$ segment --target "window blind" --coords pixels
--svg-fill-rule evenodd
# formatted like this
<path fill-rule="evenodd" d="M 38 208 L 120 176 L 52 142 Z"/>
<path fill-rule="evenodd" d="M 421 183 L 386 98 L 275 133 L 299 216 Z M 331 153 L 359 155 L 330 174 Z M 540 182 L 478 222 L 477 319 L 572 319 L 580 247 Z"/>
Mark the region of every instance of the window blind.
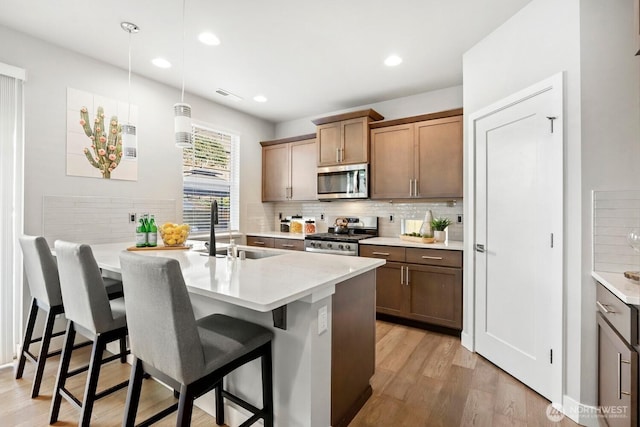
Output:
<path fill-rule="evenodd" d="M 0 365 L 11 362 L 17 353 L 17 345 L 21 339 L 22 321 L 22 259 L 17 238 L 23 233 L 23 158 L 24 124 L 23 87 L 24 71 L 4 64 L 0 63 Z"/>
<path fill-rule="evenodd" d="M 213 200 L 217 200 L 219 211 L 219 223 L 215 228 L 219 231 L 237 229 L 238 221 L 238 196 L 237 161 L 236 148 L 239 138 L 232 134 L 215 130 L 199 125 L 192 125 L 194 144 L 192 148 L 183 148 L 183 221 L 191 226 L 191 234 L 202 234 L 210 232 L 210 206 Z"/>

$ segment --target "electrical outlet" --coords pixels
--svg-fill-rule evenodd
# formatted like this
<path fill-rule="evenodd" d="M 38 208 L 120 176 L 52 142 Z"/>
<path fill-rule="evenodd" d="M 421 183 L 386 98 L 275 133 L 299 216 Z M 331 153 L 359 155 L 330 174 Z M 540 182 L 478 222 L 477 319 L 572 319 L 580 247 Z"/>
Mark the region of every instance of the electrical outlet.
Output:
<path fill-rule="evenodd" d="M 318 335 L 319 335 L 328 330 L 328 319 L 327 306 L 325 305 L 321 307 L 320 307 L 318 311 Z"/>
<path fill-rule="evenodd" d="M 136 223 L 137 219 L 137 214 L 135 213 L 129 213 L 129 223 Z"/>
<path fill-rule="evenodd" d="M 392 215 L 389 215 L 389 221 L 390 223 L 394 223 L 394 215 L 390 214 Z"/>
<path fill-rule="evenodd" d="M 457 215 L 457 223 L 460 223 L 460 225 L 463 221 L 463 216 L 464 215 L 461 214 Z"/>
<path fill-rule="evenodd" d="M 321 213 L 320 216 L 320 220 L 324 220 L 324 213 Z"/>
<path fill-rule="evenodd" d="M 282 212 L 280 212 L 279 215 L 279 220 L 282 220 Z"/>

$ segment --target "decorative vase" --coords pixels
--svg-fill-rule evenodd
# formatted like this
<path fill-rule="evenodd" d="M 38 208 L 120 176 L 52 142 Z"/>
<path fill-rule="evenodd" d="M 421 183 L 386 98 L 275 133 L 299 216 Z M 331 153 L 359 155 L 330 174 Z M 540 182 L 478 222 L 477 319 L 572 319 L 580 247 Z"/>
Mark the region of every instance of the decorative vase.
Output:
<path fill-rule="evenodd" d="M 446 231 L 442 230 L 443 231 L 436 230 L 432 232 L 436 241 L 437 242 L 444 242 L 446 239 Z"/>

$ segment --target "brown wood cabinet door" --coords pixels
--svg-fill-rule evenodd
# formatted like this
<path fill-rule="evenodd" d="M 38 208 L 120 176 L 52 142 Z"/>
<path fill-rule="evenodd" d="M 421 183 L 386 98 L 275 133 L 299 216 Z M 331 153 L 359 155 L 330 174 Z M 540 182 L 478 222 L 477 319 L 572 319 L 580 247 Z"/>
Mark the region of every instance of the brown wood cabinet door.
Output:
<path fill-rule="evenodd" d="M 291 187 L 292 189 L 290 194 L 291 200 L 303 201 L 304 200 L 317 200 L 317 173 L 316 169 L 317 161 L 317 156 L 316 139 L 312 139 L 291 143 L 290 147 L 291 167 Z"/>
<path fill-rule="evenodd" d="M 280 144 L 276 145 L 268 146 L 262 148 L 262 202 L 275 201 L 283 201 L 287 200 L 289 190 L 288 190 L 290 179 L 290 153 L 289 144 Z"/>
<path fill-rule="evenodd" d="M 462 115 L 448 118 L 419 122 L 414 125 L 417 139 L 417 153 L 415 157 L 415 167 L 418 172 L 416 177 L 418 181 L 417 196 L 421 198 L 433 198 L 452 197 L 459 198 L 463 196 L 463 150 Z"/>
<path fill-rule="evenodd" d="M 375 129 L 371 130 L 371 199 L 379 199 L 410 198 L 412 193 L 411 187 L 414 176 L 414 124 L 408 124 Z"/>
<path fill-rule="evenodd" d="M 317 127 L 317 140 L 318 166 L 326 166 L 339 164 L 340 152 L 342 148 L 341 135 L 341 123 L 338 122 L 321 125 Z"/>
<path fill-rule="evenodd" d="M 268 237 L 252 236 L 248 235 L 246 238 L 247 244 L 247 246 L 252 246 L 263 247 L 274 248 L 274 238 L 270 237 Z"/>
<path fill-rule="evenodd" d="M 304 251 L 304 241 L 295 239 L 288 239 L 274 238 L 274 247 L 280 249 L 293 250 L 300 251 Z"/>
<path fill-rule="evenodd" d="M 638 369 L 638 355 L 617 333 L 604 318 L 601 313 L 597 313 L 598 338 L 598 404 L 601 409 L 609 427 L 637 426 Z"/>
<path fill-rule="evenodd" d="M 453 268 L 408 265 L 408 286 L 410 294 L 408 306 L 408 317 L 420 321 L 456 329 L 462 329 L 462 269 Z"/>
<path fill-rule="evenodd" d="M 369 138 L 368 121 L 366 117 L 363 117 L 340 122 L 342 143 L 342 152 L 340 158 L 340 164 L 348 164 L 367 163 L 369 160 Z"/>
<path fill-rule="evenodd" d="M 383 313 L 396 316 L 406 317 L 406 285 L 404 285 L 404 264 L 392 262 L 388 262 L 383 266 L 376 269 L 376 308 L 377 312 Z"/>

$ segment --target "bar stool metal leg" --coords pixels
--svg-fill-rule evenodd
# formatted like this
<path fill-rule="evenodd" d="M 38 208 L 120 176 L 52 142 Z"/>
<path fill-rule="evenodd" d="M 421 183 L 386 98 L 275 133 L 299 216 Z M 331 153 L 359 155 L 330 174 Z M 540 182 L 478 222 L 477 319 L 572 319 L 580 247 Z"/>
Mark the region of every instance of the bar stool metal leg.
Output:
<path fill-rule="evenodd" d="M 62 395 L 68 374 L 71 355 L 76 334 L 73 322 L 68 322 L 66 331 L 64 344 L 53 396 L 49 424 L 55 423 L 58 419 L 61 403 Z"/>
<path fill-rule="evenodd" d="M 36 369 L 32 389 L 31 398 L 35 398 L 39 395 L 39 391 L 44 371 L 46 361 L 53 332 L 53 329 L 57 313 L 52 309 L 47 313 L 47 317 L 42 338 L 40 352 L 37 360 Z"/>
<path fill-rule="evenodd" d="M 273 427 L 273 389 L 272 366 L 272 352 L 271 343 L 266 345 L 266 353 L 261 357 L 262 373 L 263 397 L 264 427 Z"/>
<path fill-rule="evenodd" d="M 182 385 L 180 390 L 180 394 L 178 406 L 178 410 L 176 426 L 186 427 L 190 426 L 193 408 L 193 402 L 195 398 L 193 392 L 189 386 Z"/>
<path fill-rule="evenodd" d="M 35 298 L 32 298 L 32 302 L 30 310 L 24 338 L 21 351 L 16 373 L 16 379 L 22 378 L 25 365 L 26 361 L 26 354 L 29 350 L 30 345 L 32 341 L 33 332 L 36 321 L 39 308 L 38 309 L 37 303 Z"/>

